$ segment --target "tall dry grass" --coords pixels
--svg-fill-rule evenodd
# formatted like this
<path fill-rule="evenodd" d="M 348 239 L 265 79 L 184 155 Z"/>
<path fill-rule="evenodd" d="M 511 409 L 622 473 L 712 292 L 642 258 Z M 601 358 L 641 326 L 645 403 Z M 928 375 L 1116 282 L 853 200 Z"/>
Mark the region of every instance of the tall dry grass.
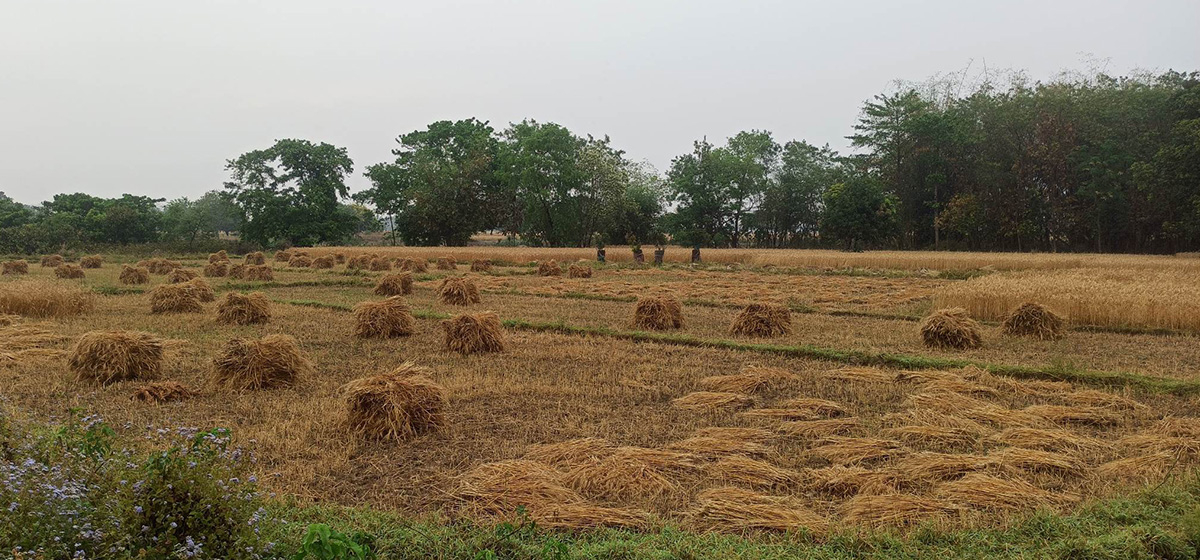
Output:
<path fill-rule="evenodd" d="M 973 317 L 986 320 L 998 321 L 1024 302 L 1040 303 L 1065 316 L 1071 324 L 1113 327 L 1132 327 L 1200 330 L 1200 271 L 1188 268 L 1168 269 L 1147 269 L 1087 267 L 1067 270 L 1038 270 L 989 275 L 944 287 L 934 295 L 935 307 L 963 307 Z"/>
<path fill-rule="evenodd" d="M 57 282 L 46 278 L 30 278 L 10 282 L 0 283 L 0 314 L 13 314 L 31 317 L 61 317 L 79 315 L 92 311 L 95 306 L 95 294 L 74 283 Z"/>
<path fill-rule="evenodd" d="M 1180 269 L 1200 272 L 1200 259 L 1181 256 L 1097 254 L 955 252 L 923 251 L 875 251 L 856 253 L 831 250 L 784 249 L 726 249 L 704 248 L 702 252 L 703 261 L 709 263 L 830 268 L 870 268 L 900 270 L 955 270 L 988 269 L 1002 271 L 1038 269 L 1067 269 L 1089 267 L 1134 267 L 1144 269 Z M 393 257 L 408 256 L 426 259 L 449 257 L 461 262 L 479 259 L 524 263 L 554 259 L 560 262 L 595 259 L 595 248 L 556 248 L 470 246 L 457 248 L 435 247 L 363 247 L 329 248 L 350 255 L 372 252 Z M 625 246 L 610 246 L 605 249 L 607 262 L 626 263 L 634 261 L 631 250 Z M 667 247 L 664 260 L 669 263 L 690 263 L 690 248 Z"/>

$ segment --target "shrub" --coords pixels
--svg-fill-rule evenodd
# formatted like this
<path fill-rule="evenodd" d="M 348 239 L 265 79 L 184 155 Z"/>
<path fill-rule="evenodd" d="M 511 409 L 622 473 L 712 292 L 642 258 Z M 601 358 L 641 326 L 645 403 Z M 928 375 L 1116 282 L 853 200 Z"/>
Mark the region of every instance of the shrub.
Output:
<path fill-rule="evenodd" d="M 259 534 L 277 532 L 276 521 L 267 516 L 254 476 L 249 473 L 246 456 L 239 450 L 230 448 L 228 430 L 177 429 L 154 441 L 158 451 L 148 453 L 116 447 L 115 432 L 96 417 L 72 418 L 49 430 L 18 425 L 0 415 L 0 448 L 6 449 L 0 488 L 0 539 L 4 555 L 17 551 L 16 558 L 224 558 L 242 560 L 272 556 L 273 545 Z"/>

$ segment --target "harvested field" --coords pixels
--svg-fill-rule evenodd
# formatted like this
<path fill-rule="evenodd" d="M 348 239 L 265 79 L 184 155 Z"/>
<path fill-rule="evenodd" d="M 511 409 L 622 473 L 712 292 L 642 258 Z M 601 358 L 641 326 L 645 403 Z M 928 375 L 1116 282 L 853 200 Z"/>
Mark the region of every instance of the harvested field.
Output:
<path fill-rule="evenodd" d="M 0 330 L 0 383 L 9 402 L 45 419 L 78 407 L 102 415 L 125 439 L 138 440 L 147 427 L 235 425 L 235 440 L 258 456 L 257 475 L 271 491 L 329 502 L 486 521 L 513 521 L 520 506 L 538 523 L 557 528 L 623 527 L 655 531 L 664 522 L 692 531 L 765 532 L 804 531 L 819 538 L 835 527 L 907 531 L 914 526 L 1000 526 L 1039 508 L 1067 512 L 1092 499 L 1126 495 L 1200 468 L 1200 424 L 1192 396 L 1165 385 L 1126 383 L 1128 377 L 1087 378 L 1085 372 L 1120 373 L 1193 383 L 1200 368 L 1200 351 L 1191 336 L 1067 330 L 1064 337 L 1005 336 L 1000 320 L 981 316 L 979 349 L 925 348 L 917 319 L 930 313 L 937 290 L 970 282 L 927 275 L 855 276 L 808 271 L 625 268 L 588 262 L 593 278 L 538 277 L 535 259 L 506 259 L 505 251 L 371 247 L 382 258 L 490 260 L 493 266 L 469 274 L 493 314 L 476 314 L 439 298 L 439 288 L 453 270 L 412 272 L 408 286 L 390 279 L 403 273 L 354 269 L 286 266 L 298 254 L 262 267 L 271 277 L 247 279 L 244 264 L 235 277 L 207 275 L 219 303 L 204 305 L 193 290 L 154 275 L 147 285 L 121 283 L 123 259 L 104 256 L 105 265 L 70 283 L 54 279 L 54 268 L 30 267 L 29 274 L 0 278 L 0 312 L 23 316 Z M 85 332 L 147 332 L 162 340 L 161 381 L 96 381 L 73 373 L 67 354 Z M 637 297 L 673 295 L 685 320 L 681 328 L 628 335 Z M 792 328 L 761 341 L 755 330 L 734 337 L 730 331 L 741 310 L 758 301 L 788 309 Z M 381 301 L 399 289 L 404 313 L 351 311 L 359 304 Z M 208 267 L 203 255 L 155 264 L 162 274 Z M 421 383 L 394 372 L 409 360 L 428 368 Z M 261 305 L 269 306 L 269 322 L 242 321 Z M 366 252 L 347 248 L 347 268 Z M 36 328 L 21 339 L 11 328 Z M 260 292 L 253 306 L 242 292 Z"/>

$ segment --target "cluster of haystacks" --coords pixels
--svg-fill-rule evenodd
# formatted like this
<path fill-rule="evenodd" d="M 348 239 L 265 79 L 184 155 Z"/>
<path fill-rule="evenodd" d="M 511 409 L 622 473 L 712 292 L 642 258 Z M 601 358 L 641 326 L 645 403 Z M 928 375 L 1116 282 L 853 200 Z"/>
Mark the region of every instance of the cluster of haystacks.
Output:
<path fill-rule="evenodd" d="M 373 257 L 370 262 L 368 268 L 371 271 L 389 271 L 393 269 L 392 261 L 386 257 Z"/>
<path fill-rule="evenodd" d="M 220 354 L 213 360 L 214 368 L 213 380 L 215 384 L 228 388 L 241 390 L 291 386 L 301 377 L 312 373 L 313 365 L 301 352 L 295 338 L 288 335 L 272 334 L 259 339 L 235 338 L 228 341 Z"/>
<path fill-rule="evenodd" d="M 447 277 L 442 280 L 438 289 L 438 298 L 441 303 L 464 306 L 482 302 L 481 301 L 480 293 L 474 281 L 469 278 L 461 277 Z"/>
<path fill-rule="evenodd" d="M 121 283 L 133 285 L 138 284 L 149 284 L 150 276 L 148 269 L 141 267 L 136 267 L 124 264 L 118 278 Z"/>
<path fill-rule="evenodd" d="M 317 269 L 330 269 L 334 268 L 336 264 L 336 258 L 332 255 L 323 255 L 312 260 L 312 268 Z"/>
<path fill-rule="evenodd" d="M 662 330 L 677 329 L 682 327 L 682 307 L 678 300 L 671 296 L 648 296 L 639 298 L 635 307 L 633 325 L 637 328 L 656 330 Z"/>
<path fill-rule="evenodd" d="M 280 262 L 285 263 L 289 262 L 292 256 L 290 252 L 286 250 L 279 250 L 275 252 L 273 257 L 276 262 Z"/>
<path fill-rule="evenodd" d="M 982 341 L 980 327 L 978 323 L 969 316 L 965 309 L 959 308 L 948 308 L 939 310 L 928 316 L 921 322 L 920 331 L 924 344 L 930 348 L 953 349 L 968 349 L 980 347 Z"/>
<path fill-rule="evenodd" d="M 346 268 L 349 270 L 362 270 L 369 269 L 371 260 L 376 257 L 375 255 L 369 254 L 358 254 L 360 255 L 350 256 L 346 261 Z"/>
<path fill-rule="evenodd" d="M 221 262 L 210 263 L 203 268 L 203 275 L 206 277 L 224 277 L 229 274 L 230 266 L 229 261 L 219 261 Z"/>
<path fill-rule="evenodd" d="M 181 383 L 174 381 L 159 381 L 147 384 L 137 388 L 132 396 L 132 400 L 152 404 L 159 404 L 192 398 L 201 394 Z"/>
<path fill-rule="evenodd" d="M 487 272 L 491 272 L 493 268 L 493 265 L 491 261 L 486 259 L 476 259 L 472 260 L 470 268 L 471 272 L 477 272 L 482 273 Z"/>
<path fill-rule="evenodd" d="M 1006 335 L 1017 336 L 1025 336 L 1045 340 L 1056 340 L 1064 337 L 1066 324 L 1063 318 L 1048 308 L 1036 303 L 1029 302 L 1023 304 L 1009 314 L 1002 323 L 1002 330 Z"/>
<path fill-rule="evenodd" d="M 165 275 L 182 266 L 179 262 L 174 261 L 162 258 L 152 258 L 137 262 L 136 266 L 146 268 L 152 274 L 158 274 Z"/>
<path fill-rule="evenodd" d="M 80 262 L 80 267 L 86 269 L 97 269 L 102 267 L 103 263 L 103 257 L 100 255 L 89 255 L 81 257 Z"/>
<path fill-rule="evenodd" d="M 235 292 L 229 292 L 224 299 L 218 306 L 217 313 L 217 322 L 239 325 L 245 325 L 269 322 L 271 316 L 269 299 L 259 291 L 249 294 L 243 294 Z"/>
<path fill-rule="evenodd" d="M 30 317 L 64 317 L 80 315 L 91 312 L 95 307 L 96 294 L 76 284 L 58 282 L 49 279 L 37 278 L 0 283 L 0 314 L 12 314 Z"/>
<path fill-rule="evenodd" d="M 64 279 L 80 279 L 85 277 L 85 272 L 78 266 L 73 264 L 65 263 L 55 267 L 55 276 Z"/>
<path fill-rule="evenodd" d="M 166 277 L 166 281 L 172 284 L 185 283 L 197 278 L 199 275 L 193 270 L 182 268 L 176 268 L 169 273 Z"/>
<path fill-rule="evenodd" d="M 28 262 L 22 259 L 17 259 L 19 260 L 6 261 L 0 264 L 0 274 L 5 275 L 15 275 L 28 274 Z"/>
<path fill-rule="evenodd" d="M 474 315 L 462 315 L 442 321 L 441 325 L 444 331 L 444 341 L 447 349 L 464 355 L 473 353 L 494 352 L 504 352 L 505 346 L 502 325 L 498 316 L 491 312 Z"/>
<path fill-rule="evenodd" d="M 151 312 L 156 314 L 163 313 L 196 313 L 203 312 L 204 308 L 197 292 L 192 285 L 186 283 L 182 284 L 167 284 L 156 286 L 150 293 Z"/>
<path fill-rule="evenodd" d="M 150 333 L 115 330 L 113 331 L 94 331 L 86 333 L 80 338 L 70 353 L 68 364 L 78 379 L 106 384 L 113 382 L 134 379 L 145 379 L 157 377 L 160 373 L 163 356 L 163 341 Z"/>
<path fill-rule="evenodd" d="M 266 264 L 266 259 L 264 253 L 260 251 L 256 251 L 246 254 L 244 257 L 244 265 L 251 265 L 260 266 Z"/>
<path fill-rule="evenodd" d="M 417 366 L 411 362 L 405 362 L 392 372 L 355 379 L 343 387 L 347 408 L 347 424 L 350 430 L 368 439 L 387 440 L 404 440 L 434 431 L 444 424 L 447 401 L 445 390 L 432 379 L 430 370 Z"/>
<path fill-rule="evenodd" d="M 456 270 L 457 266 L 457 262 L 454 258 L 446 257 L 439 257 L 436 262 L 436 268 L 439 270 Z"/>
<path fill-rule="evenodd" d="M 245 280 L 254 281 L 272 281 L 274 280 L 272 267 L 261 265 L 259 266 L 247 266 L 243 272 L 242 275 Z"/>
<path fill-rule="evenodd" d="M 428 264 L 426 260 L 422 259 L 405 258 L 400 261 L 399 267 L 401 271 L 418 272 L 428 272 Z"/>
<path fill-rule="evenodd" d="M 593 275 L 593 269 L 592 267 L 582 263 L 572 263 L 568 268 L 568 278 L 591 278 Z"/>
<path fill-rule="evenodd" d="M 730 332 L 735 335 L 759 337 L 775 337 L 788 334 L 791 330 L 791 312 L 787 306 L 770 303 L 755 303 L 748 305 L 736 316 L 731 325 Z"/>
<path fill-rule="evenodd" d="M 394 296 L 378 301 L 366 301 L 358 303 L 353 310 L 353 314 L 356 321 L 355 336 L 388 338 L 399 336 L 408 336 L 415 332 L 415 320 L 408 305 L 401 296 Z"/>
<path fill-rule="evenodd" d="M 287 266 L 294 268 L 309 268 L 313 266 L 313 259 L 306 255 L 296 254 L 287 261 Z"/>
<path fill-rule="evenodd" d="M 553 259 L 546 261 L 540 261 L 538 264 L 537 272 L 539 276 L 562 276 L 562 270 L 558 263 Z"/>
<path fill-rule="evenodd" d="M 50 255 L 46 255 L 42 257 L 40 263 L 42 268 L 55 268 L 63 264 L 64 260 L 62 256 L 58 254 L 54 254 Z"/>
<path fill-rule="evenodd" d="M 385 296 L 407 295 L 412 293 L 413 285 L 413 277 L 411 272 L 402 272 L 398 274 L 388 274 L 381 276 L 373 290 L 376 295 Z"/>

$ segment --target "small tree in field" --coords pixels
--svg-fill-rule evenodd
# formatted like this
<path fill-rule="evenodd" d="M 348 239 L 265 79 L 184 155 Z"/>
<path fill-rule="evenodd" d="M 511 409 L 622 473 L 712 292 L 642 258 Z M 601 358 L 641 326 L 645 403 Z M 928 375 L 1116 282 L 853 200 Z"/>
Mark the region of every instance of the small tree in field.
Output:
<path fill-rule="evenodd" d="M 893 197 L 884 191 L 878 181 L 865 177 L 856 177 L 831 186 L 824 195 L 824 209 L 821 228 L 823 237 L 839 242 L 847 250 L 857 251 L 880 244 L 895 232 L 896 203 Z"/>

